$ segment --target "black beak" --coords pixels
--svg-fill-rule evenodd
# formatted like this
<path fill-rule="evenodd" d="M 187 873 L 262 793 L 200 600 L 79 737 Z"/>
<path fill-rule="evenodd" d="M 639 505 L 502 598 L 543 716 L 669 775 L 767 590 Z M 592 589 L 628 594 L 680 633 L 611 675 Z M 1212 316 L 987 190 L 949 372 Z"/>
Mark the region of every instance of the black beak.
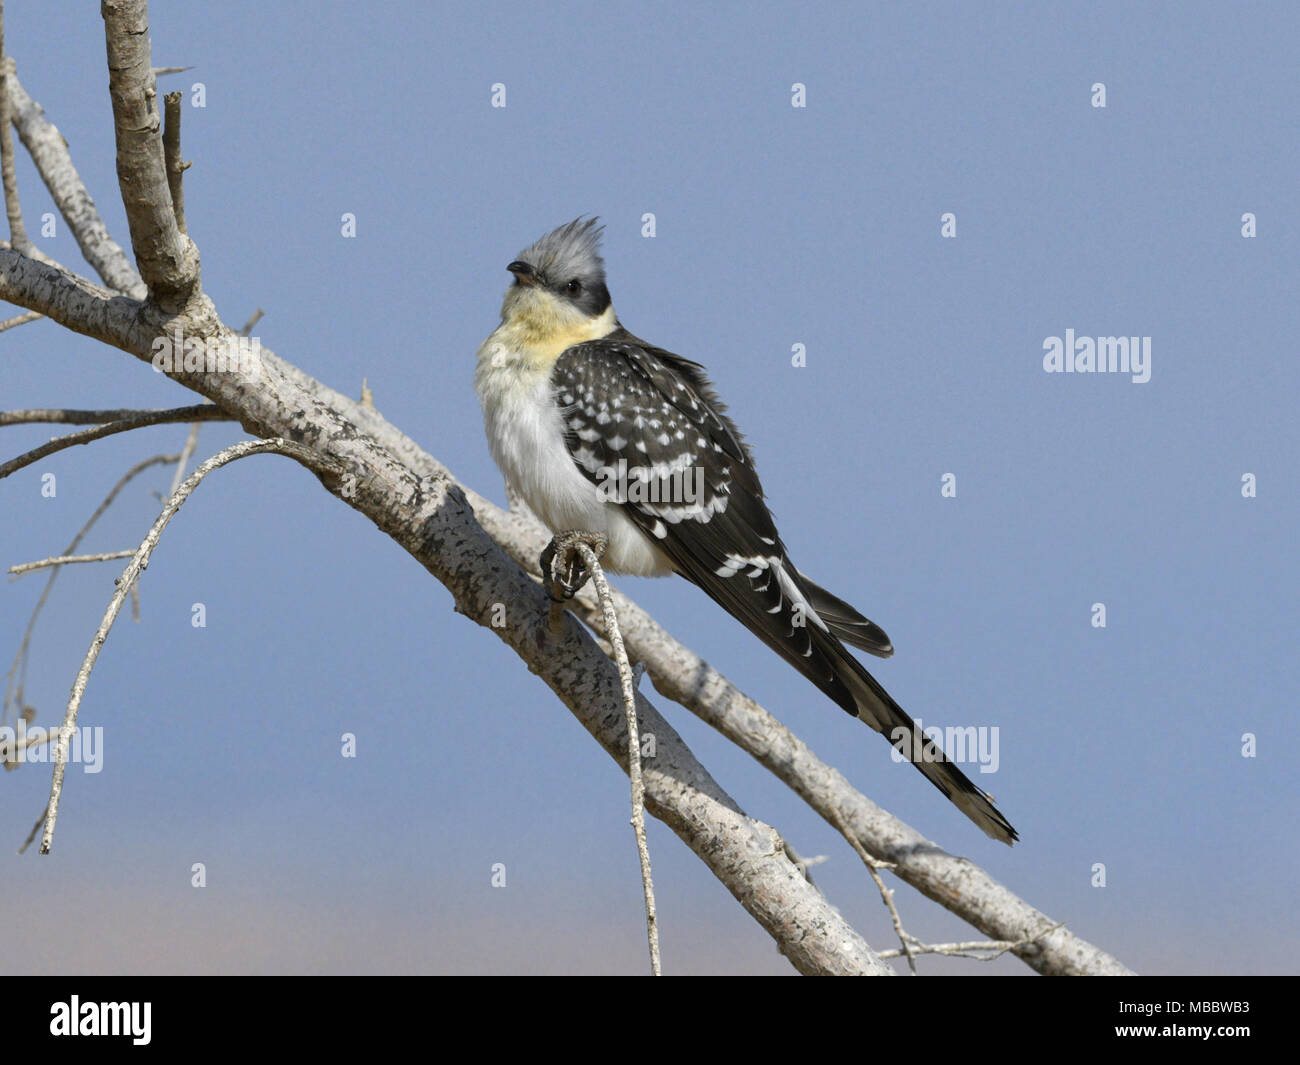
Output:
<path fill-rule="evenodd" d="M 514 275 L 518 283 L 529 286 L 537 284 L 537 280 L 532 266 L 525 262 L 516 260 L 508 265 L 507 270 Z"/>

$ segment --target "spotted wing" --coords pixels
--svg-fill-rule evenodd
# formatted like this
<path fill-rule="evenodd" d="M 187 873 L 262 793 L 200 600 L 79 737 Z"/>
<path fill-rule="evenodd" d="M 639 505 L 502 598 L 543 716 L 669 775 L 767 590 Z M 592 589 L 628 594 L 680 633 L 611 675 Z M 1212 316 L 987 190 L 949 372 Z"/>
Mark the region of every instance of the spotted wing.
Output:
<path fill-rule="evenodd" d="M 644 343 L 622 329 L 605 338 L 577 345 L 561 354 L 551 379 L 574 463 L 658 545 L 680 574 L 691 580 L 850 713 L 857 714 L 857 703 L 838 674 L 835 640 L 825 640 L 827 626 L 814 609 L 796 568 L 790 563 L 766 503 L 749 451 L 698 364 Z"/>

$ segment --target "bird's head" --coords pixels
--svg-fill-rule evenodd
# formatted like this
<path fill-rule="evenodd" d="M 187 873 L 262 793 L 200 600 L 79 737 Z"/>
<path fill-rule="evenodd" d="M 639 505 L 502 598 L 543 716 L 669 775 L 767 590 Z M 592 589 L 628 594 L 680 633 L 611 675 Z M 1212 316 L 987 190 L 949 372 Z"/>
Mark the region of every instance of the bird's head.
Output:
<path fill-rule="evenodd" d="M 550 232 L 519 253 L 507 268 L 515 279 L 507 291 L 502 308 L 502 321 L 529 343 L 550 348 L 563 343 L 563 347 L 607 335 L 617 324 L 605 280 L 604 265 L 598 249 L 602 230 L 596 219 L 579 218 Z"/>

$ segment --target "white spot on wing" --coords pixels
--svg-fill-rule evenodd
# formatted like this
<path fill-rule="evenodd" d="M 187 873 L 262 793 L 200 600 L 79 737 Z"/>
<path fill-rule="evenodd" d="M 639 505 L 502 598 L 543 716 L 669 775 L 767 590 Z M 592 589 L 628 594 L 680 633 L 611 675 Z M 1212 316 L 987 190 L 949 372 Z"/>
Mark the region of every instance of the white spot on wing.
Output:
<path fill-rule="evenodd" d="M 805 618 L 810 620 L 824 631 L 829 631 L 825 623 L 800 591 L 796 584 L 786 572 L 780 559 L 774 557 L 770 560 L 776 574 L 782 590 L 791 602 L 802 606 Z"/>
<path fill-rule="evenodd" d="M 715 571 L 715 575 L 725 578 L 729 578 L 737 574 L 740 570 L 749 566 L 754 566 L 765 569 L 768 564 L 768 560 L 760 556 L 752 557 L 741 556 L 731 553 L 725 556 L 723 565 Z"/>

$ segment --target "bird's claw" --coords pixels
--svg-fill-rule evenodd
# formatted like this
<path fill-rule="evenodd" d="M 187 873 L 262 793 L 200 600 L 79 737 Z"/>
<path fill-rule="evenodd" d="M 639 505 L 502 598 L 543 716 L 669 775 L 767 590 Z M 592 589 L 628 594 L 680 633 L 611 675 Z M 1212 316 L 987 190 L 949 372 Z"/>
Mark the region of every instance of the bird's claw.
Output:
<path fill-rule="evenodd" d="M 577 530 L 572 530 L 556 534 L 541 554 L 539 561 L 544 587 L 553 604 L 563 604 L 574 597 L 591 576 L 578 549 L 579 544 L 587 546 L 599 561 L 606 549 L 608 542 L 604 535 Z"/>

